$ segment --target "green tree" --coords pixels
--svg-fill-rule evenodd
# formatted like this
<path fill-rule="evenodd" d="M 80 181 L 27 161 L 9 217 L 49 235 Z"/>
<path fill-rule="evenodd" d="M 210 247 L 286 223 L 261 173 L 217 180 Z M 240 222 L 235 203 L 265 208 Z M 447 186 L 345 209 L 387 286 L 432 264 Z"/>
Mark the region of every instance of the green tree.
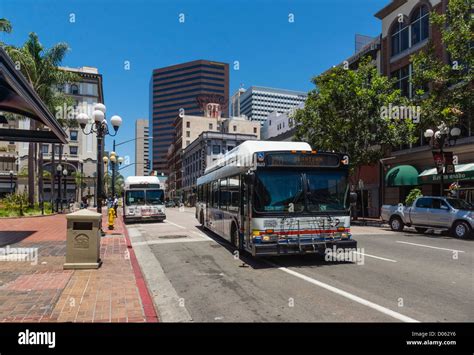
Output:
<path fill-rule="evenodd" d="M 473 82 L 474 52 L 473 48 L 474 40 L 474 18 L 471 14 L 471 1 L 461 0 L 450 0 L 445 14 L 439 14 L 435 12 L 430 12 L 430 21 L 434 28 L 441 32 L 442 42 L 450 57 L 449 63 L 444 62 L 442 58 L 436 55 L 433 43 L 429 44 L 426 49 L 419 52 L 412 56 L 413 71 L 412 84 L 415 89 L 413 100 L 416 104 L 421 106 L 422 114 L 421 129 L 437 127 L 444 123 L 448 126 L 461 125 L 466 129 L 473 128 L 473 115 L 474 89 Z"/>
<path fill-rule="evenodd" d="M 296 111 L 294 117 L 298 125 L 297 129 L 296 138 L 310 143 L 314 149 L 349 153 L 351 171 L 360 166 L 373 164 L 385 155 L 386 151 L 392 146 L 415 141 L 413 134 L 416 125 L 413 120 L 405 118 L 392 119 L 382 114 L 395 105 L 407 105 L 407 100 L 400 95 L 400 90 L 395 90 L 393 81 L 384 76 L 379 75 L 375 66 L 371 64 L 370 59 L 363 59 L 356 70 L 345 69 L 341 67 L 336 67 L 311 80 L 316 85 L 316 89 L 310 92 L 304 108 Z"/>
<path fill-rule="evenodd" d="M 70 107 L 73 105 L 72 99 L 57 90 L 58 87 L 67 83 L 78 81 L 79 77 L 77 74 L 65 71 L 57 68 L 62 62 L 69 48 L 66 43 L 59 43 L 48 49 L 45 49 L 39 40 L 38 36 L 34 33 L 30 33 L 26 42 L 20 47 L 8 46 L 4 47 L 11 58 L 19 67 L 24 76 L 48 108 L 57 118 L 60 113 L 59 123 L 64 126 L 75 126 L 75 120 L 64 120 L 64 113 L 57 112 L 57 108 Z M 28 171 L 32 172 L 28 177 L 29 206 L 33 206 L 35 197 L 35 183 L 36 179 L 35 168 L 37 145 L 31 142 L 29 146 L 28 167 Z M 32 120 L 30 124 L 30 129 L 37 129 L 37 123 Z M 41 173 L 43 167 L 39 167 Z"/>
<path fill-rule="evenodd" d="M 11 24 L 9 20 L 5 18 L 0 18 L 0 32 L 12 33 L 12 28 Z"/>

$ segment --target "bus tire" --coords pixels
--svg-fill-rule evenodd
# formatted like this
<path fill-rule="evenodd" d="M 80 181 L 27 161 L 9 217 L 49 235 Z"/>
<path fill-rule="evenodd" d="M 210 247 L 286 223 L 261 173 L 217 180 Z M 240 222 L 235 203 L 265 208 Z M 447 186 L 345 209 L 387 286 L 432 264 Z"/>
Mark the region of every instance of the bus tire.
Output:
<path fill-rule="evenodd" d="M 202 210 L 200 214 L 200 218 L 199 220 L 201 225 L 204 226 L 204 214 Z"/>
<path fill-rule="evenodd" d="M 231 244 L 236 247 L 237 247 L 238 250 L 240 250 L 240 245 L 238 231 L 235 223 L 232 223 L 231 230 Z"/>

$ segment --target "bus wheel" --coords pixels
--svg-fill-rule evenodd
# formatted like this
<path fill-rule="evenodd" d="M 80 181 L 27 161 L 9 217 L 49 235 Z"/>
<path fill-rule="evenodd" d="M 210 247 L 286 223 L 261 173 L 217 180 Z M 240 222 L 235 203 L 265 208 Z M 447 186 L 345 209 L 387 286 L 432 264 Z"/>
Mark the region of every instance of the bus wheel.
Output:
<path fill-rule="evenodd" d="M 203 227 L 204 225 L 204 215 L 202 211 L 201 210 L 200 217 L 200 223 Z"/>
<path fill-rule="evenodd" d="M 238 231 L 236 225 L 234 224 L 232 224 L 231 231 L 231 244 L 238 248 L 240 250 Z"/>

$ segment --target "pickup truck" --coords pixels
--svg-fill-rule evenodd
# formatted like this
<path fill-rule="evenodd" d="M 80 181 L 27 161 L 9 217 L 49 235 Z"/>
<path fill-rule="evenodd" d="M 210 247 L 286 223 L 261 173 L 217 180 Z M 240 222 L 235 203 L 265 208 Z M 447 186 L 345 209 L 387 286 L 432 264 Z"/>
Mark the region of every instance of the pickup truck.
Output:
<path fill-rule="evenodd" d="M 414 227 L 418 233 L 423 233 L 429 229 L 448 230 L 455 238 L 468 238 L 473 236 L 474 232 L 474 206 L 463 200 L 447 197 L 422 196 L 417 198 L 410 207 L 406 207 L 401 204 L 395 206 L 391 205 L 383 205 L 381 209 L 381 216 L 382 220 L 388 222 L 392 230 L 397 231 L 402 231 L 405 226 Z"/>

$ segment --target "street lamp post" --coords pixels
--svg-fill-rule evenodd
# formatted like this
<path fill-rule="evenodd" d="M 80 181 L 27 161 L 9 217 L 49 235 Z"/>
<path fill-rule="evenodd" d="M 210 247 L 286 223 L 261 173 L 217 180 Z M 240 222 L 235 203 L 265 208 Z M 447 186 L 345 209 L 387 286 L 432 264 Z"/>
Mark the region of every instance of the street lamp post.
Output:
<path fill-rule="evenodd" d="M 13 177 L 14 173 L 13 170 L 11 170 L 9 171 L 10 179 L 10 194 L 13 194 Z"/>
<path fill-rule="evenodd" d="M 66 201 L 66 207 L 67 205 L 67 178 L 68 172 L 66 168 L 62 171 L 62 173 L 64 177 L 64 198 Z"/>
<path fill-rule="evenodd" d="M 96 133 L 97 137 L 97 212 L 102 214 L 102 196 L 103 192 L 102 190 L 103 186 L 102 177 L 103 176 L 102 167 L 103 162 L 102 159 L 103 143 L 106 135 L 115 136 L 122 122 L 122 118 L 119 116 L 112 116 L 110 121 L 115 132 L 112 134 L 105 118 L 106 106 L 100 103 L 95 105 L 93 115 L 94 122 L 90 125 L 90 130 L 86 133 L 86 126 L 89 122 L 89 118 L 88 115 L 84 113 L 80 113 L 77 117 L 78 122 L 84 134 L 88 135 Z"/>
<path fill-rule="evenodd" d="M 454 127 L 450 130 L 443 122 L 438 128 L 436 132 L 431 129 L 427 129 L 424 133 L 425 138 L 430 139 L 430 145 L 434 152 L 438 149 L 443 161 L 444 161 L 444 145 L 454 146 L 457 140 L 461 133 L 460 128 Z M 444 163 L 442 163 L 441 169 L 439 174 L 440 176 L 440 196 L 444 196 Z"/>
<path fill-rule="evenodd" d="M 62 211 L 62 206 L 61 187 L 61 176 L 62 168 L 61 164 L 58 164 L 56 167 L 56 174 L 58 178 L 58 196 L 56 200 L 56 212 L 59 212 L 59 204 L 61 200 L 61 209 Z"/>

